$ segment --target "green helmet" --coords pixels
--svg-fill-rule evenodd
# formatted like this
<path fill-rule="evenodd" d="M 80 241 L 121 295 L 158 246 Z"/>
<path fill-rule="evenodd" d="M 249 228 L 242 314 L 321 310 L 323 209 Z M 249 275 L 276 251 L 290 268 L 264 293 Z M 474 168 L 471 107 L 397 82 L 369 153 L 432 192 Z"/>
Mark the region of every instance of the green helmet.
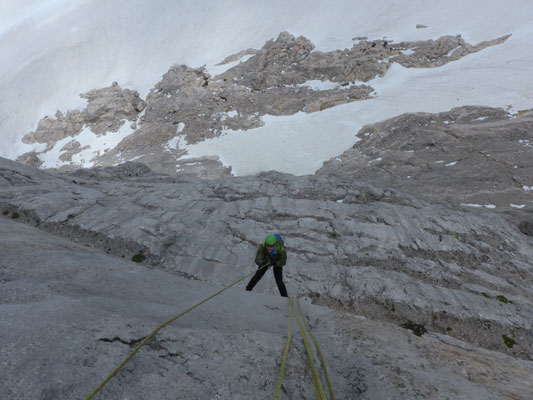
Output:
<path fill-rule="evenodd" d="M 275 235 L 271 234 L 268 234 L 265 241 L 266 245 L 274 246 L 277 242 L 277 239 Z"/>

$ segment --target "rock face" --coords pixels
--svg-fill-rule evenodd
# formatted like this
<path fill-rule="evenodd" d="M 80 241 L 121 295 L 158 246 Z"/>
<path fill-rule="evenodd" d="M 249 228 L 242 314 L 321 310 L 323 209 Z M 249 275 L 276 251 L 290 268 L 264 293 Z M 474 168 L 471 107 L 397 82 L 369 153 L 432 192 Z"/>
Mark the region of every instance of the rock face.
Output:
<path fill-rule="evenodd" d="M 0 389 L 1 397 L 7 399 L 54 399 L 61 400 L 85 398 L 155 326 L 219 289 L 201 282 L 188 280 L 111 257 L 6 218 L 0 218 L 0 246 L 2 250 L 0 306 L 0 331 L 3 343 L 0 359 L 4 379 Z M 282 298 L 248 293 L 243 301 L 244 289 L 231 289 L 200 308 L 163 329 L 96 395 L 95 399 L 137 398 L 150 399 L 184 397 L 190 399 L 222 398 L 263 399 L 272 397 L 287 332 L 288 305 Z M 500 353 L 485 350 L 443 335 L 429 333 L 420 337 L 394 325 L 301 303 L 325 355 L 336 398 L 385 399 L 410 399 L 420 397 L 470 399 L 526 398 L 531 389 L 532 364 Z M 313 385 L 301 339 L 294 329 L 281 398 L 302 399 L 314 398 Z"/>
<path fill-rule="evenodd" d="M 423 67 L 427 68 L 438 67 L 489 46 L 503 43 L 508 36 L 475 45 L 466 44 L 460 36 L 446 36 L 435 40 L 394 43 L 381 40 L 360 40 L 349 49 L 326 52 L 313 51 L 314 45 L 305 37 L 296 37 L 284 31 L 274 40 L 270 40 L 259 50 L 248 49 L 227 57 L 222 63 L 235 61 L 246 55 L 251 57 L 214 78 L 202 69 L 194 69 L 183 65 L 172 67 L 155 86 L 144 101 L 135 93 L 116 85 L 81 95 L 89 100 L 86 110 L 69 111 L 65 116 L 59 110 L 55 118 L 46 118 L 41 121 L 36 131 L 28 133 L 24 138 L 25 143 L 39 143 L 45 145 L 43 149 L 21 155 L 17 161 L 40 167 L 42 157 L 53 149 L 60 155 L 57 165 L 64 171 L 80 168 L 80 161 L 72 157 L 77 155 L 86 162 L 82 165 L 109 166 L 135 159 L 149 166 L 154 171 L 171 175 L 195 175 L 204 178 L 217 178 L 231 175 L 231 170 L 225 167 L 216 159 L 180 160 L 186 153 L 184 143 L 195 143 L 219 136 L 225 132 L 252 129 L 263 124 L 261 117 L 268 115 L 292 115 L 298 112 L 311 113 L 354 101 L 362 101 L 375 97 L 374 88 L 362 83 L 384 75 L 394 62 L 409 68 Z M 97 152 L 75 139 L 85 127 L 97 135 L 114 135 L 125 122 L 131 125 L 131 132 L 118 144 Z M 321 81 L 324 89 L 313 89 L 308 85 L 308 81 Z M 61 141 L 72 136 L 72 141 Z"/>
<path fill-rule="evenodd" d="M 116 168 L 100 168 L 69 175 L 51 175 L 2 159 L 0 166 L 0 207 L 3 219 L 3 267 L 6 303 L 1 308 L 7 346 L 3 356 L 14 378 L 2 393 L 11 398 L 34 398 L 46 393 L 55 398 L 73 398 L 90 389 L 87 374 L 98 382 L 155 325 L 164 321 L 179 302 L 199 291 L 205 295 L 210 284 L 223 286 L 254 270 L 253 259 L 256 247 L 267 232 L 283 233 L 290 258 L 284 273 L 289 294 L 328 309 L 307 306 L 312 326 L 323 343 L 339 398 L 458 398 L 469 399 L 528 398 L 533 391 L 532 262 L 533 240 L 497 213 L 433 204 L 412 195 L 330 175 L 297 177 L 271 172 L 256 176 L 205 181 L 177 179 L 154 173 L 142 165 L 130 163 Z M 268 272 L 251 294 L 236 290 L 218 305 L 240 304 L 239 308 L 222 315 L 216 306 L 159 336 L 155 343 L 110 385 L 109 398 L 155 389 L 156 397 L 167 397 L 179 387 L 165 383 L 179 376 L 190 398 L 231 397 L 266 398 L 272 393 L 286 328 L 287 304 L 278 296 L 272 276 Z M 39 290 L 70 310 L 55 315 L 48 326 L 39 318 L 39 331 L 48 331 L 44 337 L 31 335 L 36 363 L 52 364 L 58 375 L 54 385 L 23 372 L 31 369 L 18 351 L 31 324 L 18 320 L 10 305 L 16 300 L 21 310 L 58 309 L 50 303 L 22 294 L 39 293 L 36 282 L 47 282 Z M 305 358 L 300 345 L 284 386 L 289 398 L 310 398 L 312 394 L 300 384 Z M 80 333 L 65 343 L 77 343 L 66 357 L 48 357 L 40 348 L 59 335 L 66 335 L 65 325 Z M 21 390 L 17 385 L 24 378 L 32 381 L 32 396 L 8 396 Z M 220 350 L 212 356 L 223 364 L 211 373 L 206 362 L 212 345 Z M 125 262 L 138 254 L 150 271 Z M 67 364 L 81 367 L 64 385 Z M 263 301 L 277 312 L 256 313 Z M 256 382 L 261 388 L 256 396 L 248 394 Z M 30 245 L 41 253 L 26 257 Z M 82 305 L 84 320 L 71 302 Z M 237 315 L 239 310 L 250 316 L 243 321 Z M 30 259 L 45 263 L 38 270 Z M 49 232 L 69 240 L 50 239 Z M 255 331 L 242 333 L 242 324 Z M 65 249 L 76 252 L 64 258 Z M 38 230 L 14 222 L 34 225 Z M 241 301 L 247 295 L 254 301 Z M 47 239 L 32 239 L 43 234 Z"/>
<path fill-rule="evenodd" d="M 444 113 L 432 114 L 419 113 L 402 115 L 380 123 L 363 127 L 358 134 L 360 141 L 341 155 L 327 162 L 316 174 L 368 181 L 377 185 L 406 190 L 429 200 L 443 202 L 465 207 L 487 208 L 515 215 L 517 222 L 527 218 L 533 204 L 533 197 L 531 172 L 533 168 L 533 115 L 529 112 L 513 118 L 503 110 L 484 107 L 460 107 Z"/>

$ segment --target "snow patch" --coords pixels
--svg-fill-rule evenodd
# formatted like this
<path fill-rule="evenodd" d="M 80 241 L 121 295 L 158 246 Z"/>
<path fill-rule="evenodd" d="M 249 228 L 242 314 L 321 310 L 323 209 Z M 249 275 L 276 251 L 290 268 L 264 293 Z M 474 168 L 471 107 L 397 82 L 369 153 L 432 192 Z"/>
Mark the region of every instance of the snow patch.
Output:
<path fill-rule="evenodd" d="M 72 163 L 77 164 L 84 168 L 90 168 L 94 166 L 93 159 L 109 150 L 114 148 L 125 138 L 134 132 L 128 120 L 122 120 L 123 124 L 117 132 L 108 132 L 103 135 L 97 135 L 88 128 L 84 128 L 81 133 L 74 138 L 80 143 L 81 148 L 89 145 L 89 148 L 78 153 L 72 157 Z"/>
<path fill-rule="evenodd" d="M 244 55 L 240 58 L 239 59 L 229 63 L 220 65 L 211 65 L 206 68 L 206 69 L 213 77 L 219 75 L 240 64 L 245 62 L 255 55 L 256 54 L 246 54 L 248 55 Z"/>
<path fill-rule="evenodd" d="M 511 203 L 510 202 L 510 207 L 513 208 L 521 209 L 525 207 L 525 204 L 518 205 Z"/>
<path fill-rule="evenodd" d="M 450 57 L 456 50 L 461 48 L 461 46 L 457 46 L 457 47 L 450 50 L 446 55 L 446 57 Z"/>
<path fill-rule="evenodd" d="M 339 84 L 335 82 L 327 81 L 313 80 L 309 80 L 304 83 L 295 85 L 293 86 L 300 87 L 308 87 L 314 90 L 330 90 L 339 88 Z"/>
<path fill-rule="evenodd" d="M 132 158 L 129 160 L 127 161 L 134 161 L 144 157 L 144 155 L 138 155 L 140 156 L 136 156 Z"/>
<path fill-rule="evenodd" d="M 482 208 L 484 207 L 490 209 L 495 209 L 496 207 L 496 205 L 490 204 L 480 205 L 482 204 L 464 203 L 459 204 L 462 206 L 464 206 L 478 208 Z"/>
<path fill-rule="evenodd" d="M 319 113 L 308 114 L 300 112 L 290 116 L 276 116 L 266 115 L 262 117 L 264 125 L 253 130 L 222 130 L 221 135 L 199 143 L 183 146 L 187 153 L 182 159 L 217 156 L 223 165 L 232 167 L 232 171 L 235 176 L 252 174 L 267 170 L 275 170 L 297 175 L 312 174 L 323 166 L 323 162 L 337 156 L 361 140 L 353 135 L 362 127 L 362 121 L 355 121 L 348 110 L 343 110 L 343 106 L 330 108 Z M 273 152 L 265 152 L 273 143 L 277 143 L 279 151 Z M 324 141 L 324 133 L 328 134 L 328 140 Z"/>
<path fill-rule="evenodd" d="M 114 148 L 125 138 L 135 131 L 130 126 L 125 118 L 122 125 L 117 132 L 108 132 L 102 135 L 98 135 L 92 132 L 90 128 L 85 126 L 80 134 L 74 137 L 68 137 L 58 141 L 50 151 L 39 155 L 40 160 L 43 162 L 42 168 L 58 168 L 65 165 L 73 164 L 78 165 L 83 168 L 90 168 L 94 166 L 93 159 L 98 156 Z M 81 148 L 88 146 L 88 148 L 72 156 L 72 162 L 68 161 L 62 161 L 58 158 L 67 151 L 61 149 L 72 140 L 79 142 Z"/>
<path fill-rule="evenodd" d="M 163 146 L 164 150 L 168 152 L 172 152 L 172 150 L 177 150 L 177 149 L 182 147 L 182 141 L 185 142 L 185 141 L 184 137 L 180 135 L 181 136 L 176 136 L 173 138 L 167 141 L 167 143 Z"/>
<path fill-rule="evenodd" d="M 64 165 L 67 165 L 68 163 L 60 160 L 59 157 L 65 152 L 60 150 L 68 143 L 76 139 L 72 137 L 67 137 L 57 142 L 52 149 L 45 153 L 40 154 L 39 158 L 43 163 L 41 168 L 58 168 Z"/>

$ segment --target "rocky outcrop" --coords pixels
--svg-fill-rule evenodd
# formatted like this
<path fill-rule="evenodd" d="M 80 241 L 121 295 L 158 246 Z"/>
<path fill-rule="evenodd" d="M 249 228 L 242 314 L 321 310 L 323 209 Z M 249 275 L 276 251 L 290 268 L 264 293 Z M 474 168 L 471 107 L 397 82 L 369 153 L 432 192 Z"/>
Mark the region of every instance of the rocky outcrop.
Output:
<path fill-rule="evenodd" d="M 455 36 L 445 36 L 435 40 L 411 42 L 403 42 L 396 44 L 391 44 L 389 49 L 393 52 L 400 51 L 400 54 L 393 56 L 390 61 L 396 62 L 408 68 L 419 68 L 438 67 L 460 59 L 465 56 L 480 51 L 489 46 L 497 45 L 505 42 L 511 35 L 507 35 L 493 40 L 482 42 L 476 45 L 471 45 L 465 42 L 459 34 Z"/>
<path fill-rule="evenodd" d="M 50 151 L 59 142 L 67 138 L 73 138 L 59 149 L 62 153 L 58 158 L 64 162 L 70 162 L 74 155 L 89 148 L 88 146 L 81 147 L 79 142 L 75 138 L 85 129 L 90 129 L 95 135 L 111 135 L 116 132 L 128 121 L 133 122 L 137 120 L 139 115 L 144 109 L 146 104 L 139 96 L 138 92 L 127 89 L 123 89 L 115 82 L 112 86 L 91 91 L 80 96 L 88 100 L 87 107 L 83 110 L 73 110 L 63 114 L 60 110 L 56 113 L 55 118 L 46 117 L 40 121 L 35 131 L 29 133 L 22 138 L 23 142 L 29 144 L 37 143 L 47 145 L 43 151 L 26 153 L 20 156 L 17 160 L 33 166 L 39 166 L 43 163 L 39 159 L 39 154 Z"/>
<path fill-rule="evenodd" d="M 314 90 L 308 87 L 293 87 L 277 86 L 259 91 L 252 91 L 244 85 L 212 77 L 204 71 L 183 66 L 173 66 L 147 97 L 147 108 L 140 128 L 101 158 L 101 164 L 108 165 L 115 163 L 119 159 L 130 159 L 142 154 L 143 156 L 140 160 L 160 172 L 174 175 L 184 171 L 179 168 L 184 164 L 178 160 L 185 152 L 179 142 L 188 143 L 195 143 L 218 136 L 229 130 L 246 130 L 255 128 L 263 124 L 261 117 L 265 115 L 291 115 L 301 111 L 313 112 L 344 103 L 368 98 L 373 89 L 365 85 L 325 90 Z M 209 169 L 209 160 L 187 160 L 187 162 L 201 163 L 203 169 Z M 227 168 L 224 175 L 229 175 Z"/>
<path fill-rule="evenodd" d="M 155 86 L 143 102 L 136 93 L 116 85 L 81 95 L 89 100 L 86 110 L 75 110 L 64 115 L 58 111 L 55 118 L 43 118 L 35 132 L 31 132 L 23 138 L 26 143 L 41 143 L 46 145 L 44 149 L 21 155 L 18 160 L 31 165 L 40 165 L 40 156 L 52 150 L 58 141 L 73 137 L 58 150 L 61 170 L 72 170 L 80 167 L 79 160 L 72 158 L 84 150 L 94 166 L 109 166 L 132 160 L 143 162 L 155 171 L 171 175 L 196 175 L 203 178 L 217 178 L 230 175 L 232 170 L 216 159 L 180 160 L 186 153 L 185 144 L 197 143 L 229 132 L 257 128 L 263 124 L 262 117 L 266 115 L 292 115 L 299 112 L 311 113 L 355 101 L 363 101 L 375 96 L 374 88 L 363 83 L 384 75 L 395 61 L 406 67 L 438 67 L 506 40 L 508 36 L 475 45 L 466 44 L 460 35 L 442 37 L 436 40 L 394 43 L 383 40 L 360 40 L 349 49 L 326 52 L 313 51 L 314 46 L 307 38 L 283 32 L 274 40 L 270 40 L 259 50 L 248 49 L 227 57 L 221 64 L 237 61 L 244 56 L 251 57 L 213 78 L 203 68 L 195 69 L 183 65 L 172 67 Z M 113 134 L 127 121 L 131 121 L 132 132 L 117 144 L 98 152 L 89 152 L 90 148 L 81 145 L 75 138 L 85 128 L 97 135 Z M 320 89 L 314 89 L 309 86 L 310 80 L 329 84 Z"/>
<path fill-rule="evenodd" d="M 345 84 L 357 81 L 367 82 L 379 76 L 383 76 L 395 61 L 408 68 L 427 68 L 441 66 L 487 47 L 505 42 L 511 35 L 473 45 L 466 43 L 461 36 L 445 36 L 435 40 L 395 43 L 384 40 L 369 41 L 365 38 L 360 40 L 350 49 L 338 50 L 330 52 L 313 52 L 314 45 L 304 37 L 297 38 L 284 31 L 275 41 L 271 40 L 254 56 L 216 77 L 237 82 L 254 90 L 260 90 L 275 86 L 301 84 L 309 80 L 331 81 Z"/>
<path fill-rule="evenodd" d="M 337 157 L 328 161 L 317 173 L 323 175 L 362 180 L 378 185 L 405 190 L 427 199 L 472 209 L 482 208 L 505 212 L 513 217 L 517 223 L 528 216 L 533 205 L 533 191 L 529 189 L 533 184 L 530 173 L 533 168 L 533 115 L 526 113 L 513 117 L 501 109 L 482 107 L 463 107 L 436 114 L 419 113 L 402 115 L 377 124 L 363 127 L 357 135 L 360 140 L 353 147 Z"/>
<path fill-rule="evenodd" d="M 93 90 L 80 96 L 88 100 L 87 106 L 84 111 L 77 110 L 69 111 L 65 115 L 60 111 L 56 112 L 55 119 L 46 117 L 40 121 L 36 131 L 28 133 L 22 140 L 26 143 L 45 143 L 50 147 L 62 139 L 79 134 L 84 127 L 89 127 L 91 131 L 99 135 L 117 131 L 126 120 L 135 121 L 139 113 L 144 110 L 146 103 L 139 96 L 137 92 L 122 88 L 116 83 L 106 88 Z"/>

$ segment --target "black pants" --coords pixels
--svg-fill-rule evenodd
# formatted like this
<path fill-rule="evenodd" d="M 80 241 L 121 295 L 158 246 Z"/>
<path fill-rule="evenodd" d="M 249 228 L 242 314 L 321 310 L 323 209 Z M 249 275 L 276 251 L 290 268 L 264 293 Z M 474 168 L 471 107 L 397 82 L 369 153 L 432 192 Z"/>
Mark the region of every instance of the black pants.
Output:
<path fill-rule="evenodd" d="M 287 291 L 285 286 L 283 282 L 282 272 L 284 267 L 273 267 L 273 271 L 276 282 L 281 296 L 288 297 Z M 246 291 L 251 291 L 257 283 L 263 276 L 269 268 L 269 267 L 262 268 L 262 270 L 260 266 L 259 268 L 246 287 Z"/>

